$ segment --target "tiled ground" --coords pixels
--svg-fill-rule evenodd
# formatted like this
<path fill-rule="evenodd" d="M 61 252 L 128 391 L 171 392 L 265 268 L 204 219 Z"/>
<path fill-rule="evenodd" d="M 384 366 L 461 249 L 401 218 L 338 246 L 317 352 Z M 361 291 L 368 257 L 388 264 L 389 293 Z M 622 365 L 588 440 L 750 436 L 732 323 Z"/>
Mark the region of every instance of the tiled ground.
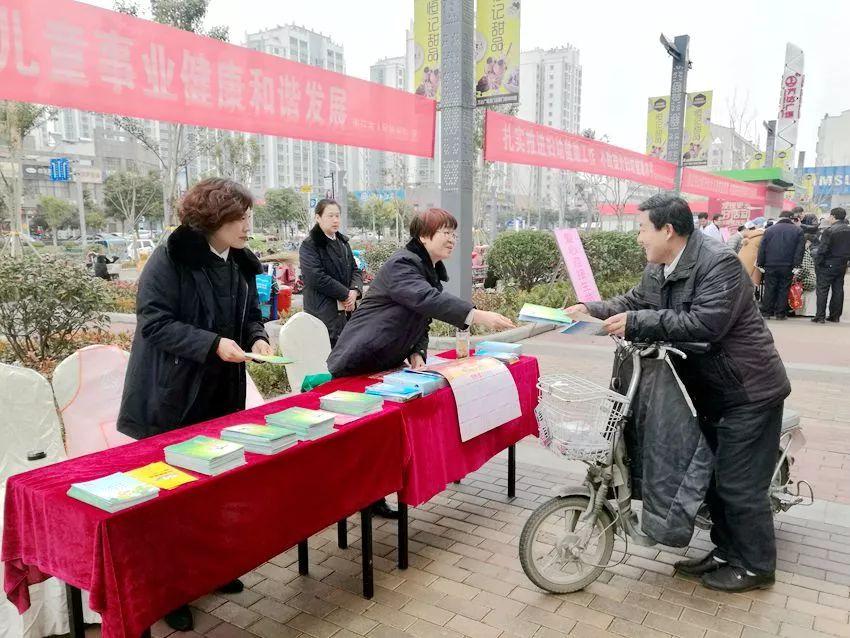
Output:
<path fill-rule="evenodd" d="M 850 553 L 850 528 L 828 526 L 782 515 L 777 522 L 780 568 L 773 590 L 726 596 L 702 588 L 695 581 L 673 576 L 672 564 L 683 550 L 648 549 L 632 546 L 625 563 L 612 567 L 585 591 L 567 595 L 549 595 L 536 590 L 521 570 L 517 556 L 518 536 L 530 510 L 549 497 L 552 486 L 568 479 L 564 473 L 528 465 L 518 467 L 518 499 L 509 503 L 505 497 L 506 467 L 500 458 L 411 513 L 411 567 L 402 573 L 394 567 L 395 522 L 379 522 L 375 532 L 376 597 L 370 602 L 360 596 L 358 528 L 352 518 L 349 550 L 338 549 L 334 527 L 310 539 L 310 576 L 298 577 L 295 550 L 282 554 L 245 576 L 246 592 L 232 596 L 208 596 L 195 602 L 196 631 L 188 635 L 221 638 L 312 636 L 316 638 L 468 636 L 487 638 L 576 636 L 590 638 L 598 636 L 708 638 L 778 636 L 782 637 L 850 636 Z M 700 535 L 694 540 L 690 555 L 709 548 L 707 540 Z M 155 638 L 169 635 L 169 629 L 161 622 L 153 630 Z"/>

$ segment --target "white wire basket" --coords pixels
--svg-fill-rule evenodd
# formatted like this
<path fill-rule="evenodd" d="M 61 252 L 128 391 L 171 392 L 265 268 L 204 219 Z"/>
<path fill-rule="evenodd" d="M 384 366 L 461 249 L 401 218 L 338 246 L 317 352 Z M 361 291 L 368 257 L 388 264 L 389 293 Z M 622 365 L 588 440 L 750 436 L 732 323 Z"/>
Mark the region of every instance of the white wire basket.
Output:
<path fill-rule="evenodd" d="M 626 397 L 604 387 L 566 373 L 541 377 L 537 385 L 539 392 L 539 402 L 536 412 L 539 428 L 539 440 L 542 445 L 557 455 L 569 460 L 580 460 L 592 463 L 606 463 L 612 447 L 614 435 L 621 426 L 622 420 L 628 408 Z"/>

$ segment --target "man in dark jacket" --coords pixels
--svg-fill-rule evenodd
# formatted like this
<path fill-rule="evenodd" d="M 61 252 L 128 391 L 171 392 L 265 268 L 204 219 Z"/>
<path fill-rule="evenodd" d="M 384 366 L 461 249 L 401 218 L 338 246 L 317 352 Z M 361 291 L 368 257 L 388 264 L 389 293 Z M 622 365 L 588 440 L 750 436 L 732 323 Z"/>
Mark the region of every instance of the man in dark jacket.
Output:
<path fill-rule="evenodd" d="M 707 498 L 713 521 L 711 536 L 716 548 L 705 558 L 679 562 L 676 566 L 682 572 L 701 576 L 704 586 L 724 591 L 741 591 L 770 586 L 774 581 L 776 549 L 768 489 L 778 452 L 784 398 L 790 393 L 790 384 L 769 332 L 755 305 L 751 281 L 733 251 L 695 231 L 689 204 L 677 196 L 655 195 L 641 205 L 639 241 L 649 260 L 641 282 L 628 293 L 608 301 L 582 304 L 572 308 L 606 320 L 607 331 L 635 342 L 698 342 L 710 344 L 709 352 L 674 362 L 701 418 L 702 430 L 715 454 L 715 473 Z"/>
<path fill-rule="evenodd" d="M 355 307 L 356 300 L 362 296 L 362 274 L 356 263 L 347 237 L 339 232 L 340 222 L 340 207 L 334 200 L 324 199 L 316 205 L 316 223 L 299 248 L 299 261 L 304 284 L 303 299 L 305 312 L 320 319 L 328 329 L 332 348 Z"/>
<path fill-rule="evenodd" d="M 775 316 L 778 320 L 787 320 L 787 302 L 789 289 L 792 282 L 793 271 L 801 266 L 805 244 L 804 232 L 793 221 L 793 212 L 783 210 L 777 223 L 766 230 L 759 248 L 757 266 L 764 271 L 764 291 L 761 310 L 766 319 Z"/>
<path fill-rule="evenodd" d="M 850 226 L 845 209 L 838 207 L 831 210 L 830 214 L 831 224 L 823 231 L 816 255 L 815 260 L 817 283 L 817 311 L 813 321 L 819 323 L 840 321 L 844 303 L 844 282 L 850 256 Z M 831 292 L 829 304 L 829 318 L 826 317 L 827 300 Z"/>

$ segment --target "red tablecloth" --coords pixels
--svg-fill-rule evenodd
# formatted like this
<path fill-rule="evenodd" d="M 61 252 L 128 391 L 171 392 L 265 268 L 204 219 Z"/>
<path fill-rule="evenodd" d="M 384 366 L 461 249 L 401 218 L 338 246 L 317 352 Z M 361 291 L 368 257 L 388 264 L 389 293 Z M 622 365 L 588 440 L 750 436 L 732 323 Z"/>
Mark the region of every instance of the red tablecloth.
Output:
<path fill-rule="evenodd" d="M 317 409 L 319 395 L 308 393 L 118 448 L 75 459 L 11 477 L 7 483 L 2 559 L 5 564 L 5 592 L 21 612 L 29 606 L 28 583 L 40 582 L 51 575 L 91 593 L 91 607 L 103 615 L 103 637 L 136 637 L 171 609 L 210 592 L 329 525 L 402 488 L 402 468 L 406 452 L 400 410 L 391 404 L 382 412 L 339 428 L 335 433 L 314 442 L 305 442 L 274 456 L 246 454 L 248 464 L 215 477 L 205 477 L 171 491 L 162 490 L 156 499 L 112 515 L 66 496 L 70 484 L 136 468 L 163 458 L 162 447 L 201 434 L 217 436 L 224 426 L 247 422 L 262 423 L 264 415 L 295 405 Z"/>
<path fill-rule="evenodd" d="M 466 442 L 461 441 L 456 405 L 450 388 L 444 388 L 424 398 L 399 405 L 403 419 L 408 456 L 404 471 L 404 486 L 399 493 L 399 500 L 413 506 L 424 503 L 444 490 L 449 483 L 460 479 L 479 468 L 495 455 L 529 435 L 538 435 L 538 427 L 534 412 L 538 402 L 537 382 L 539 375 L 539 367 L 536 358 L 524 356 L 509 368 L 517 386 L 522 414 L 520 418 L 484 433 Z M 366 376 L 336 379 L 315 389 L 323 395 L 338 390 L 362 391 L 366 386 L 379 382 Z M 453 357 L 453 353 L 443 353 L 442 357 Z"/>

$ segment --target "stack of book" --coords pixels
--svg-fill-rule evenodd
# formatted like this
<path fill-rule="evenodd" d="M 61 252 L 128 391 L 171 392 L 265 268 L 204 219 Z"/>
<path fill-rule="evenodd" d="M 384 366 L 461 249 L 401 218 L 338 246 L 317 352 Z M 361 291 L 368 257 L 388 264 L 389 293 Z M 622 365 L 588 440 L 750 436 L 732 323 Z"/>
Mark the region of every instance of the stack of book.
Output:
<path fill-rule="evenodd" d="M 322 409 L 343 414 L 355 416 L 362 416 L 383 410 L 383 399 L 379 396 L 343 391 L 337 391 L 330 394 L 323 396 L 320 403 Z"/>
<path fill-rule="evenodd" d="M 159 489 L 120 472 L 98 479 L 81 483 L 72 484 L 66 495 L 111 513 L 119 511 L 154 498 L 158 495 Z"/>
<path fill-rule="evenodd" d="M 521 344 L 508 343 L 488 341 L 483 341 L 478 344 L 475 351 L 475 356 L 486 356 L 497 359 L 507 364 L 514 363 L 519 360 L 522 353 L 522 348 Z"/>
<path fill-rule="evenodd" d="M 296 444 L 298 439 L 295 433 L 285 428 L 269 425 L 246 424 L 225 427 L 220 434 L 223 440 L 241 444 L 249 452 L 268 455 L 275 454 Z"/>
<path fill-rule="evenodd" d="M 389 384 L 407 387 L 414 387 L 418 388 L 423 396 L 427 396 L 432 393 L 448 385 L 444 377 L 434 373 L 416 372 L 408 370 L 393 373 L 384 377 L 383 382 Z"/>
<path fill-rule="evenodd" d="M 334 432 L 335 415 L 319 410 L 314 410 L 298 407 L 293 407 L 278 413 L 266 415 L 266 421 L 269 426 L 274 426 L 284 430 L 296 437 L 298 441 L 313 440 Z"/>
<path fill-rule="evenodd" d="M 406 402 L 422 396 L 422 392 L 418 387 L 385 382 L 371 385 L 365 388 L 365 392 L 370 395 L 378 396 L 394 402 Z"/>
<path fill-rule="evenodd" d="M 166 463 L 208 475 L 217 475 L 226 471 L 245 464 L 244 447 L 240 444 L 204 436 L 197 436 L 181 443 L 169 446 L 164 449 Z"/>

